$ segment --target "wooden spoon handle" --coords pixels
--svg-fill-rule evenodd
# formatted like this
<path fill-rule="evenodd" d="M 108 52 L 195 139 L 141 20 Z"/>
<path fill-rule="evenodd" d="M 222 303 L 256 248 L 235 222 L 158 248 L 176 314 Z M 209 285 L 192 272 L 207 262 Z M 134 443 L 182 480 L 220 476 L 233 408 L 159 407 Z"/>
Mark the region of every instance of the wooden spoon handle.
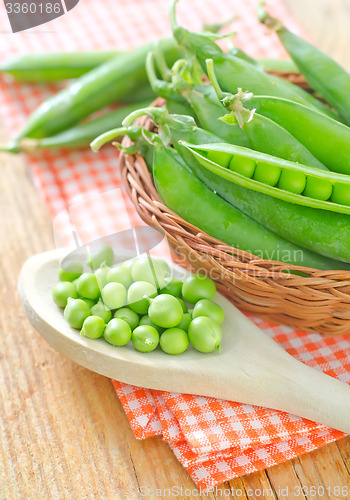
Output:
<path fill-rule="evenodd" d="M 350 386 L 300 362 L 287 353 L 284 349 L 270 338 L 237 309 L 229 309 L 228 313 L 233 336 L 237 337 L 237 342 L 227 354 L 224 350 L 220 360 L 216 360 L 217 373 L 221 374 L 222 380 L 220 385 L 216 382 L 215 388 L 220 387 L 219 394 L 213 394 L 214 396 L 234 401 L 271 408 L 291 413 L 350 434 Z M 214 384 L 207 379 L 207 386 L 214 388 Z"/>
<path fill-rule="evenodd" d="M 261 395 L 261 404 L 268 407 L 276 407 L 276 400 L 280 409 L 330 427 L 346 433 L 350 433 L 350 386 L 300 362 L 290 356 L 285 361 L 282 369 L 271 372 L 275 382 L 267 375 L 265 383 L 266 388 Z"/>

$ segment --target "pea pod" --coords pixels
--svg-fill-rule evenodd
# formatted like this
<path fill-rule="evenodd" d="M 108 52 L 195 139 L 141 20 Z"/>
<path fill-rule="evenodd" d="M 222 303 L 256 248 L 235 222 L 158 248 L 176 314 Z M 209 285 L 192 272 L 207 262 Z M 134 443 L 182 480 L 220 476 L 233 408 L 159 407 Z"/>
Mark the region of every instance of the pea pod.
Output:
<path fill-rule="evenodd" d="M 321 169 L 328 170 L 322 163 L 313 156 L 307 148 L 285 129 L 275 122 L 264 116 L 259 114 L 254 110 L 247 110 L 244 106 L 245 101 L 250 99 L 253 95 L 248 92 L 243 92 L 240 88 L 237 95 L 228 94 L 223 92 L 220 87 L 215 74 L 212 60 L 207 60 L 207 66 L 208 74 L 217 95 L 223 104 L 231 113 L 221 118 L 225 123 L 234 124 L 238 123 L 241 128 L 246 134 L 252 149 L 284 159 Z M 227 141 L 236 144 L 234 141 Z"/>
<path fill-rule="evenodd" d="M 50 83 L 79 77 L 100 65 L 120 55 L 114 51 L 100 52 L 76 52 L 62 53 L 28 54 L 19 56 L 11 59 L 0 65 L 0 71 L 11 75 L 16 81 L 30 83 Z"/>
<path fill-rule="evenodd" d="M 193 33 L 179 26 L 176 21 L 175 12 L 175 8 L 178 0 L 172 0 L 170 14 L 173 35 L 180 45 L 188 49 L 196 55 L 205 71 L 206 65 L 206 60 L 209 58 L 213 59 L 216 74 L 221 87 L 224 91 L 236 93 L 238 88 L 246 87 L 255 94 L 263 94 L 284 97 L 292 100 L 320 110 L 323 113 L 336 118 L 335 114 L 314 97 L 299 87 L 281 78 L 266 73 L 262 70 L 246 61 L 231 54 L 224 53 L 206 34 Z"/>
<path fill-rule="evenodd" d="M 314 46 L 288 30 L 280 21 L 272 17 L 260 6 L 259 11 L 259 17 L 260 21 L 276 32 L 280 40 L 299 70 L 304 76 L 313 89 L 323 96 L 326 101 L 350 124 L 350 74 L 335 61 L 327 55 Z"/>
<path fill-rule="evenodd" d="M 350 214 L 350 180 L 349 176 L 324 171 L 295 163 L 252 150 L 229 144 L 194 145 L 181 141 L 182 145 L 190 150 L 195 157 L 203 166 L 226 180 L 279 199 L 300 205 L 327 210 L 339 213 Z"/>
<path fill-rule="evenodd" d="M 41 84 L 58 82 L 71 79 L 75 79 L 94 69 L 100 65 L 118 56 L 123 54 L 123 52 L 115 51 L 91 51 L 89 52 L 67 52 L 27 54 L 11 58 L 0 65 L 0 73 L 5 73 L 9 75 L 18 82 L 25 83 L 37 83 Z M 258 65 L 265 71 L 277 71 L 289 73 L 299 73 L 298 69 L 292 61 L 275 59 L 262 59 L 254 60 L 246 54 L 240 49 L 234 48 L 229 51 L 236 56 L 244 59 L 253 64 Z"/>
<path fill-rule="evenodd" d="M 84 118 L 110 104 L 119 100 L 127 95 L 133 94 L 133 100 L 137 100 L 138 88 L 147 87 L 147 77 L 145 69 L 145 62 L 148 51 L 152 48 L 154 44 L 148 44 L 133 51 L 120 56 L 105 63 L 78 79 L 70 86 L 57 94 L 37 108 L 29 119 L 25 127 L 19 135 L 17 141 L 25 137 L 36 138 L 41 138 L 54 135 L 74 125 Z M 179 52 L 174 41 L 170 39 L 163 42 L 166 55 L 171 62 L 178 57 Z"/>
<path fill-rule="evenodd" d="M 230 182 L 207 169 L 197 161 L 191 164 L 191 168 L 200 179 L 213 191 L 247 215 L 282 237 L 296 244 L 325 256 L 345 262 L 350 262 L 350 219 L 348 215 L 327 211 L 290 203 Z"/>
<path fill-rule="evenodd" d="M 301 143 L 321 162 L 329 169 L 335 172 L 346 174 L 350 174 L 350 128 L 339 122 L 323 115 L 303 105 L 285 99 L 268 96 L 253 96 L 249 101 L 245 101 L 245 106 L 251 109 L 256 109 L 257 112 L 271 119 L 287 130 Z"/>
<path fill-rule="evenodd" d="M 149 103 L 148 102 L 135 103 L 131 105 L 122 107 L 93 120 L 79 124 L 54 136 L 37 139 L 23 138 L 18 144 L 13 147 L 0 149 L 8 152 L 17 153 L 21 152 L 30 153 L 44 149 L 53 149 L 57 148 L 72 149 L 76 149 L 88 147 L 93 139 L 97 136 L 114 127 L 120 127 L 125 117 L 141 106 L 145 106 Z"/>
<path fill-rule="evenodd" d="M 278 72 L 290 74 L 291 73 L 300 74 L 299 70 L 295 63 L 291 60 L 278 59 L 268 58 L 261 58 L 263 59 L 258 59 L 258 63 L 263 70 L 267 72 Z"/>
<path fill-rule="evenodd" d="M 155 148 L 153 170 L 154 180 L 159 194 L 165 204 L 188 222 L 198 227 L 210 235 L 230 245 L 252 253 L 258 257 L 276 260 L 302 266 L 328 270 L 332 269 L 349 268 L 343 264 L 321 256 L 292 244 L 248 217 L 218 196 L 197 178 L 170 148 L 159 146 Z"/>

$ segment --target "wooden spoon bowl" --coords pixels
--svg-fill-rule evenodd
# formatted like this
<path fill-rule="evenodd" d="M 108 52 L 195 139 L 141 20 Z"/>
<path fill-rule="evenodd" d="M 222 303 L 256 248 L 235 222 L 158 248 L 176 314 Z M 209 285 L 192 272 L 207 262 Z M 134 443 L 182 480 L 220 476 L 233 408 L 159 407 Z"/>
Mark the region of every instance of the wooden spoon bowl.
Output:
<path fill-rule="evenodd" d="M 31 323 L 53 348 L 79 364 L 95 372 L 128 384 L 159 390 L 195 394 L 266 407 L 288 412 L 334 428 L 350 434 L 350 386 L 311 368 L 298 361 L 288 354 L 225 298 L 218 293 L 215 300 L 225 311 L 223 330 L 222 353 L 201 354 L 191 347 L 184 353 L 177 356 L 170 356 L 158 349 L 146 354 L 137 352 L 132 345 L 119 348 L 109 344 L 102 339 L 92 340 L 82 336 L 67 324 L 60 309 L 52 302 L 51 289 L 57 281 L 57 274 L 61 261 L 68 252 L 65 248 L 32 256 L 23 266 L 19 280 L 19 291 L 24 309 Z M 186 272 L 183 268 L 172 264 L 174 275 L 183 276 Z"/>

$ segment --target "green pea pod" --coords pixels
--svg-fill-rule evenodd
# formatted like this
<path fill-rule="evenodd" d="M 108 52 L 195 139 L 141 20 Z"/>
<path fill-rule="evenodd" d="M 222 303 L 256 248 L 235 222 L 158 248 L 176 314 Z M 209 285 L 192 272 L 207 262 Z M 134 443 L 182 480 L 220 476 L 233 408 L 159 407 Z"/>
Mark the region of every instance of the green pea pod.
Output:
<path fill-rule="evenodd" d="M 270 259 L 292 264 L 327 270 L 335 269 L 349 269 L 349 267 L 339 262 L 321 256 L 293 244 L 257 223 L 215 194 L 212 189 L 208 188 L 195 176 L 190 171 L 171 148 L 156 146 L 154 153 L 153 174 L 156 187 L 159 194 L 165 204 L 188 222 L 198 227 L 209 235 L 237 248 L 250 252 L 261 258 Z"/>
<path fill-rule="evenodd" d="M 35 83 L 50 83 L 70 79 L 77 78 L 106 62 L 120 55 L 115 51 L 99 52 L 73 52 L 65 53 L 31 54 L 24 55 L 13 58 L 0 65 L 0 71 L 9 74 L 18 82 Z"/>
<path fill-rule="evenodd" d="M 350 174 L 350 128 L 347 126 L 303 105 L 284 99 L 267 96 L 253 96 L 250 100 L 245 102 L 246 106 L 271 119 L 287 130 L 301 143 L 324 165 L 332 171 L 344 174 Z"/>
<path fill-rule="evenodd" d="M 246 134 L 252 149 L 284 159 L 321 169 L 328 170 L 323 164 L 312 155 L 310 151 L 291 134 L 277 123 L 264 116 L 257 113 L 255 109 L 251 110 L 244 108 L 245 101 L 251 99 L 252 94 L 248 92 L 242 92 L 242 89 L 238 89 L 238 93 L 235 95 L 223 93 L 216 78 L 212 60 L 207 60 L 207 66 L 208 74 L 218 97 L 226 108 L 231 111 L 231 114 L 226 115 L 220 119 L 228 124 L 233 123 L 235 127 L 237 122 L 241 128 Z M 238 144 L 232 141 L 227 141 L 236 144 Z"/>
<path fill-rule="evenodd" d="M 191 167 L 198 177 L 213 191 L 247 215 L 282 237 L 296 244 L 327 257 L 345 262 L 350 262 L 350 219 L 348 215 L 313 208 L 295 204 L 258 192 L 228 181 L 215 173 L 206 168 L 197 161 L 192 163 Z"/>
<path fill-rule="evenodd" d="M 350 124 L 350 74 L 335 61 L 327 55 L 314 46 L 288 30 L 280 21 L 271 17 L 267 12 L 260 8 L 259 11 L 259 17 L 260 21 L 276 32 L 281 42 L 301 73 L 306 79 L 312 88 L 324 97 L 327 102 L 338 111 L 348 124 Z"/>
<path fill-rule="evenodd" d="M 147 106 L 148 101 L 144 102 L 136 103 L 128 106 L 124 106 L 116 110 L 93 120 L 79 124 L 72 128 L 64 131 L 56 135 L 39 139 L 33 139 L 25 138 L 20 141 L 16 147 L 8 149 L 8 152 L 18 153 L 19 152 L 31 153 L 37 150 L 62 148 L 67 149 L 76 149 L 88 147 L 94 138 L 112 128 L 121 127 L 123 121 L 125 117 L 138 108 Z M 6 151 L 6 148 L 1 149 Z"/>
<path fill-rule="evenodd" d="M 295 63 L 291 60 L 285 59 L 287 60 L 279 59 L 264 58 L 256 60 L 262 69 L 266 72 L 278 72 L 290 74 L 292 73 L 299 74 L 299 70 Z"/>
<path fill-rule="evenodd" d="M 25 127 L 20 134 L 17 141 L 25 137 L 36 138 L 41 138 L 54 135 L 74 125 L 84 118 L 110 104 L 118 101 L 126 95 L 137 94 L 137 88 L 147 86 L 147 77 L 145 69 L 145 62 L 148 51 L 152 48 L 154 44 L 149 44 L 113 59 L 105 63 L 78 79 L 73 84 L 42 104 L 30 117 Z M 179 51 L 174 40 L 163 40 L 165 55 L 172 61 L 176 60 L 179 55 Z"/>
<path fill-rule="evenodd" d="M 181 141 L 182 145 L 188 148 L 200 163 L 209 170 L 227 180 L 258 192 L 296 204 L 350 215 L 350 180 L 349 176 L 334 173 L 295 163 L 249 149 L 229 144 L 222 144 L 194 145 Z"/>
<path fill-rule="evenodd" d="M 205 71 L 206 65 L 206 60 L 209 58 L 213 59 L 216 74 L 219 82 L 223 90 L 232 93 L 236 93 L 238 88 L 246 87 L 255 94 L 263 94 L 284 97 L 289 99 L 312 107 L 318 109 L 325 114 L 335 117 L 337 116 L 318 100 L 314 97 L 299 87 L 281 78 L 266 73 L 262 70 L 242 59 L 223 52 L 206 34 L 193 33 L 179 26 L 176 21 L 175 12 L 175 8 L 178 0 L 172 0 L 170 13 L 173 35 L 180 45 L 188 49 L 196 55 Z"/>
<path fill-rule="evenodd" d="M 262 115 L 255 113 L 251 120 L 244 120 L 243 128 L 251 145 L 252 149 L 290 161 L 329 171 L 323 164 L 312 155 L 310 151 L 291 134 L 277 123 Z"/>

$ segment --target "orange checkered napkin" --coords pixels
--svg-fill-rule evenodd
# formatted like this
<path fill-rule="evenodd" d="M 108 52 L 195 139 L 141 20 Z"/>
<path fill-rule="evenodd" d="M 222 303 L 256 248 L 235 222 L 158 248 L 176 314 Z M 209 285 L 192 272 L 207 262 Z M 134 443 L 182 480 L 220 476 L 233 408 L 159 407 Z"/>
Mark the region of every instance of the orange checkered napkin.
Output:
<path fill-rule="evenodd" d="M 277 464 L 342 437 L 341 433 L 298 417 L 273 410 L 197 396 L 163 392 L 134 387 L 114 381 L 114 385 L 136 437 L 140 439 L 161 434 L 197 485 L 204 490 L 226 480 Z M 106 147 L 98 156 L 88 151 L 44 153 L 28 159 L 30 174 L 52 217 L 58 245 L 70 243 L 72 228 L 78 230 L 80 241 L 85 242 L 141 223 L 129 201 L 121 196 L 117 157 L 113 148 Z M 23 53 L 30 53 L 79 50 L 129 49 L 147 41 L 169 35 L 168 1 L 164 0 L 106 0 L 101 2 L 85 0 L 66 15 L 29 32 L 10 34 L 5 11 L 0 12 L 1 60 Z M 267 34 L 255 19 L 256 0 L 184 0 L 178 4 L 179 23 L 197 31 L 203 23 L 225 20 L 234 14 L 239 16 L 234 26 L 238 33 L 236 43 L 252 55 L 263 57 L 280 57 L 285 54 L 275 35 Z M 277 326 L 252 318 L 270 336 L 299 360 L 346 383 L 350 383 L 350 341 L 343 337 L 325 338 L 315 333 L 308 333 L 281 326 Z M 19 85 L 1 76 L 0 81 L 0 112 L 10 134 L 14 135 L 23 125 L 28 115 L 36 106 L 63 86 Z M 294 31 L 300 31 L 291 18 L 281 0 L 269 0 L 269 5 L 276 16 L 283 19 Z"/>

